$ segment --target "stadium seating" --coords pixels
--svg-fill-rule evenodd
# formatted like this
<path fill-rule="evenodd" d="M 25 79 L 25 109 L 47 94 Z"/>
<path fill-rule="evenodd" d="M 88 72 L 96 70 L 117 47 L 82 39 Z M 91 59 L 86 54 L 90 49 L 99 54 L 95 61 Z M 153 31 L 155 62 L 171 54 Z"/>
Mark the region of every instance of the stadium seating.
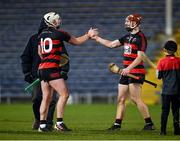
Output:
<path fill-rule="evenodd" d="M 160 0 L 155 2 L 152 0 L 141 1 L 143 0 L 115 0 L 111 1 L 107 0 L 85 0 L 87 1 L 79 0 L 65 0 L 67 1 L 59 0 L 46 0 L 16 1 L 2 0 L 0 3 L 1 7 L 0 12 L 1 17 L 0 24 L 1 29 L 0 36 L 0 49 L 1 53 L 0 58 L 0 77 L 1 75 L 0 83 L 1 95 L 24 95 L 24 91 L 23 88 L 28 84 L 23 81 L 23 75 L 21 71 L 20 56 L 28 40 L 29 36 L 37 31 L 41 19 L 44 13 L 51 11 L 56 11 L 61 14 L 63 21 L 62 28 L 67 31 L 76 36 L 79 36 L 83 34 L 91 27 L 95 27 L 99 28 L 101 34 L 100 35 L 108 39 L 116 39 L 126 33 L 124 29 L 124 20 L 127 15 L 133 13 L 140 13 L 143 17 L 142 29 L 146 35 L 150 44 L 148 47 L 148 55 L 153 57 L 160 46 L 158 46 L 152 40 L 155 35 L 160 32 L 164 32 L 165 20 L 165 16 L 164 12 L 165 6 L 164 0 Z M 74 47 L 68 44 L 66 46 L 70 56 L 71 69 L 69 75 L 68 83 L 71 94 L 86 95 L 86 94 L 97 95 L 116 95 L 117 91 L 118 76 L 110 73 L 107 67 L 109 62 L 114 62 L 122 66 L 122 57 L 123 49 L 113 49 L 115 50 L 108 49 L 99 45 L 92 41 L 89 41 L 81 46 Z M 179 16 L 180 10 L 178 6 L 175 7 L 176 16 Z M 174 20 L 177 22 L 178 18 Z"/>

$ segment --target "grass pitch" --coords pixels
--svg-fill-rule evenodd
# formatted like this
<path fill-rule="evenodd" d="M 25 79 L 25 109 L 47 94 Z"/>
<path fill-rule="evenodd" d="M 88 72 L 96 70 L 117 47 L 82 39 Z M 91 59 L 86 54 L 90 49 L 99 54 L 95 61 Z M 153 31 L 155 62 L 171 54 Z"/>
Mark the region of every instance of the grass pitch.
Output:
<path fill-rule="evenodd" d="M 157 140 L 179 140 L 180 136 L 174 136 L 173 133 L 172 116 L 170 113 L 168 123 L 167 136 L 159 136 L 160 124 L 160 118 L 161 110 L 159 105 L 149 106 L 150 113 L 157 129 L 154 131 L 141 131 L 144 125 L 144 121 L 138 111 L 135 105 L 128 104 L 126 110 L 125 119 L 123 122 L 121 131 L 111 132 L 104 130 L 108 128 L 112 125 L 114 120 L 116 109 L 116 105 L 101 104 L 99 105 L 68 105 L 65 112 L 64 121 L 73 131 L 65 133 L 54 131 L 50 133 L 40 133 L 31 129 L 31 126 L 33 121 L 31 104 L 16 104 L 8 105 L 0 104 L 0 140 L 152 140 L 150 139 Z"/>

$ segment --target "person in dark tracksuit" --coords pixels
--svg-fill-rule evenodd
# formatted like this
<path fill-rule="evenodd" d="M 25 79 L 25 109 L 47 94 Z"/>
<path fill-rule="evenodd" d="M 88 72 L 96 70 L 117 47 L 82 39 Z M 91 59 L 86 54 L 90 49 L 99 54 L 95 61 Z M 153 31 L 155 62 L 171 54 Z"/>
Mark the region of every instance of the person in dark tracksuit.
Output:
<path fill-rule="evenodd" d="M 174 135 L 180 135 L 179 120 L 179 107 L 180 87 L 180 58 L 175 56 L 174 54 L 177 50 L 177 46 L 176 42 L 169 40 L 171 41 L 167 41 L 164 46 L 164 54 L 167 55 L 163 58 L 159 60 L 157 67 L 157 75 L 158 79 L 162 79 L 163 83 L 162 92 L 162 104 L 161 123 L 161 130 L 160 134 L 162 135 L 166 135 L 166 129 L 168 117 L 170 109 L 170 104 L 171 106 L 173 117 L 174 131 Z"/>
<path fill-rule="evenodd" d="M 35 34 L 30 37 L 28 42 L 21 56 L 21 61 L 22 69 L 24 76 L 24 80 L 29 83 L 31 83 L 36 79 L 38 78 L 38 67 L 40 63 L 41 60 L 38 54 L 38 36 L 41 32 L 41 31 L 47 27 L 43 20 L 42 20 L 40 25 L 38 33 Z M 41 86 L 39 85 L 35 87 L 34 86 L 32 93 L 32 101 L 33 105 L 32 106 L 35 120 L 33 124 L 32 129 L 37 129 L 39 128 L 40 120 L 40 107 L 42 99 L 42 95 Z M 49 109 L 47 120 L 49 128 L 52 128 L 53 126 L 53 117 L 57 100 L 56 94 L 54 92 L 53 96 Z M 68 65 L 67 67 L 67 73 L 68 71 Z"/>

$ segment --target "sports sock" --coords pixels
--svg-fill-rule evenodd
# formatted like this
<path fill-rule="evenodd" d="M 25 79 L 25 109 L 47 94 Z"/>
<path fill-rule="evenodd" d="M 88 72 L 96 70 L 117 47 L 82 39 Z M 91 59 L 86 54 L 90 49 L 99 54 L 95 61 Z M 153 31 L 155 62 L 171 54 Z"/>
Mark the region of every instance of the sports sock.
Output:
<path fill-rule="evenodd" d="M 57 118 L 57 125 L 59 125 L 63 123 L 63 118 Z"/>
<path fill-rule="evenodd" d="M 122 119 L 116 119 L 114 123 L 114 125 L 118 125 L 116 126 L 121 125 L 122 121 Z"/>
<path fill-rule="evenodd" d="M 147 118 L 144 119 L 146 124 L 149 124 L 153 125 L 153 123 L 151 119 L 151 117 Z"/>
<path fill-rule="evenodd" d="M 45 128 L 46 126 L 46 120 L 40 120 L 40 128 Z"/>

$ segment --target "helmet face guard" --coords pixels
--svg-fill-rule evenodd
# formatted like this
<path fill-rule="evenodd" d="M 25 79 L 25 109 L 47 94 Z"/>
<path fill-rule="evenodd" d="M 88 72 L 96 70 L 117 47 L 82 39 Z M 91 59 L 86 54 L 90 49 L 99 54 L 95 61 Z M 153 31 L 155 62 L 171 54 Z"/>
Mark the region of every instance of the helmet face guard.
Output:
<path fill-rule="evenodd" d="M 54 12 L 50 12 L 44 15 L 44 19 L 45 23 L 49 26 L 52 26 L 58 28 L 60 25 L 60 21 L 58 20 L 62 20 L 61 19 L 60 15 Z"/>
<path fill-rule="evenodd" d="M 131 14 L 133 15 L 128 15 L 125 20 L 125 28 L 126 30 L 131 32 L 133 29 L 140 25 L 142 17 L 138 14 Z"/>

